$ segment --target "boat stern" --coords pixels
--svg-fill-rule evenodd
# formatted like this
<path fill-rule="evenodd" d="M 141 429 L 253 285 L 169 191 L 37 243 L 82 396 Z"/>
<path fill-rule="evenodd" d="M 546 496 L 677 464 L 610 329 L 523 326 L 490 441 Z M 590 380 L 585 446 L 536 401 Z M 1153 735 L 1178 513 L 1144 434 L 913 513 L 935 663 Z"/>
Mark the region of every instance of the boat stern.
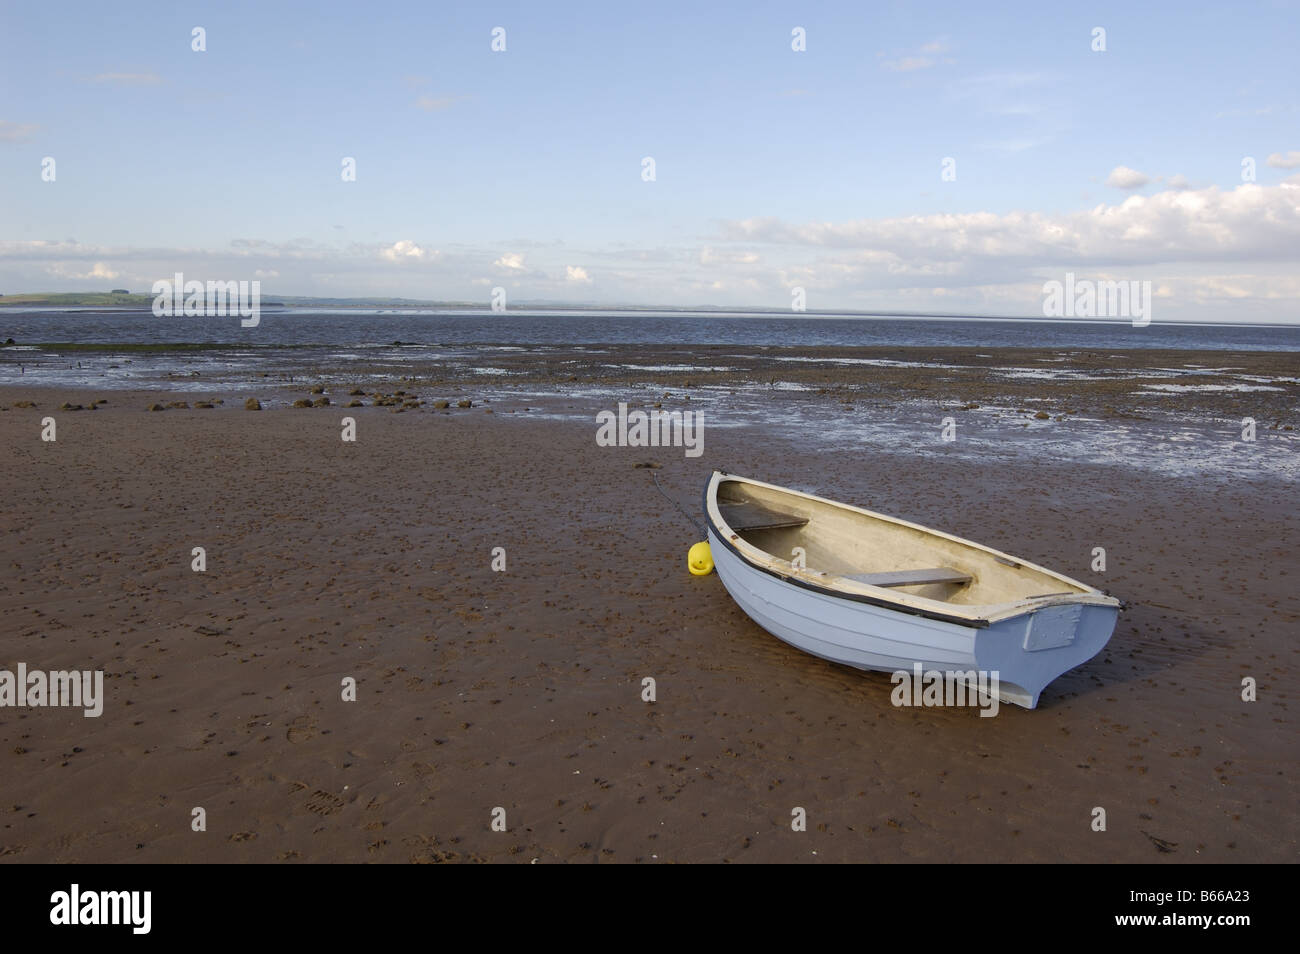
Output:
<path fill-rule="evenodd" d="M 1006 701 L 1031 709 L 1036 708 L 1041 693 L 1053 680 L 1093 658 L 1104 648 L 1114 631 L 1120 607 L 1117 601 L 1112 605 L 1104 603 L 1070 603 L 1045 606 L 1028 613 L 1000 621 L 979 632 L 974 650 L 980 670 L 998 674 L 1000 693 Z"/>

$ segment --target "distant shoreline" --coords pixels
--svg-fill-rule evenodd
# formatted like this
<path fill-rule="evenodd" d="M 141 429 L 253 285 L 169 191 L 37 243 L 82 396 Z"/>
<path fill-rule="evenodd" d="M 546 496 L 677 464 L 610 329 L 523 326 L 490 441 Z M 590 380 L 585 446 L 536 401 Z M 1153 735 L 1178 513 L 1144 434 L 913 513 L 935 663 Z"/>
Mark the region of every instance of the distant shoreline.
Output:
<path fill-rule="evenodd" d="M 998 315 L 890 310 L 811 309 L 797 313 L 787 309 L 756 307 L 632 305 L 600 305 L 522 300 L 510 306 L 503 314 L 547 316 L 557 314 L 600 314 L 616 317 L 663 315 L 700 315 L 716 318 L 764 318 L 842 320 L 914 320 L 1004 322 L 1082 325 L 1130 325 L 1127 319 L 1095 318 L 1050 318 L 1037 315 Z M 260 307 L 302 311 L 347 311 L 459 313 L 477 317 L 501 314 L 479 301 L 445 301 L 368 298 L 338 299 L 280 295 L 275 301 L 263 301 Z M 105 313 L 152 308 L 153 294 L 66 293 L 34 294 L 0 295 L 0 310 L 51 309 Z M 1300 328 L 1300 319 L 1292 322 L 1255 322 L 1168 320 L 1155 323 L 1183 327 Z"/>

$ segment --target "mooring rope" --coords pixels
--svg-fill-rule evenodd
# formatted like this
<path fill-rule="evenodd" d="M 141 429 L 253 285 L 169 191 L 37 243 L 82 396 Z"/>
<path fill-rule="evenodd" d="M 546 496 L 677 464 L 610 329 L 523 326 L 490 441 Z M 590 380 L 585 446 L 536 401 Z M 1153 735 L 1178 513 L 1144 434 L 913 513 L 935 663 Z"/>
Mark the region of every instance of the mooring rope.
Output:
<path fill-rule="evenodd" d="M 659 493 L 675 507 L 692 526 L 700 532 L 701 539 L 707 540 L 707 532 L 703 524 L 692 518 L 686 510 L 682 507 L 680 503 L 668 495 L 663 489 L 659 483 L 654 468 L 648 468 L 655 486 Z"/>

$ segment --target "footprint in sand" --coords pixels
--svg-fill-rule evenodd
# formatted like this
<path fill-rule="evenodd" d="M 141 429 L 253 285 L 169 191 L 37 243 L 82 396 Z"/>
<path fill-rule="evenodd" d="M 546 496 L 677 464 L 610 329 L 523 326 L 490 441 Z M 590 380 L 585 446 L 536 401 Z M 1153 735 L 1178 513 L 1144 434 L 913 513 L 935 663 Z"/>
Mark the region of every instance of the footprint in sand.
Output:
<path fill-rule="evenodd" d="M 311 716 L 303 715 L 294 719 L 287 731 L 287 740 L 294 744 L 305 742 L 316 736 L 317 732 L 315 722 Z"/>
<path fill-rule="evenodd" d="M 321 790 L 316 790 L 307 800 L 306 807 L 309 811 L 321 815 L 331 815 L 343 809 L 345 803 L 341 798 Z"/>

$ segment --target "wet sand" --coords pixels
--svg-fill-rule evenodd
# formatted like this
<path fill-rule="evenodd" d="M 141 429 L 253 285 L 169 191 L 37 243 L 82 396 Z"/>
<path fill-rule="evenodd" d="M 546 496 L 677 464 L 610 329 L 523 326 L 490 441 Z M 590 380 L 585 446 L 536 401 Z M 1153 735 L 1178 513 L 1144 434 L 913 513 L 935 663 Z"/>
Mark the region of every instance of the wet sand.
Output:
<path fill-rule="evenodd" d="M 1059 414 L 1122 417 L 1175 408 L 1188 416 L 1255 417 L 1265 425 L 1294 421 L 1300 390 L 1300 357 L 1288 352 L 1156 350 L 1063 350 L 1038 348 L 773 346 L 696 345 L 682 346 L 580 348 L 491 353 L 489 361 L 501 374 L 487 374 L 475 363 L 438 367 L 437 372 L 409 380 L 434 387 L 469 382 L 633 387 L 651 381 L 673 390 L 793 385 L 830 403 L 892 405 L 911 398 L 932 402 L 936 408 L 958 409 L 974 402 L 997 402 Z M 344 368 L 324 368 L 322 372 L 339 381 L 346 377 Z"/>
<path fill-rule="evenodd" d="M 1132 470 L 1051 460 L 984 463 L 792 444 L 754 427 L 709 430 L 702 458 L 686 459 L 680 449 L 598 448 L 594 421 L 539 419 L 523 399 L 470 408 L 244 409 L 241 391 L 213 410 L 144 410 L 192 394 L 0 391 L 6 481 L 0 667 L 104 669 L 108 699 L 100 719 L 61 709 L 0 709 L 0 856 L 7 861 L 423 862 L 948 861 L 1293 861 L 1297 853 L 1295 728 L 1288 713 L 1297 658 L 1294 486 L 1247 480 L 1146 479 Z M 717 467 L 811 490 L 968 536 L 1099 585 L 1130 603 L 1104 653 L 1050 685 L 1036 711 L 893 708 L 888 677 L 831 665 L 780 643 L 743 616 L 715 577 L 690 577 L 684 552 L 699 537 L 634 464 L 654 460 L 663 486 L 694 513 L 708 472 Z M 357 418 L 357 443 L 339 440 L 343 414 Z M 39 440 L 44 415 L 58 419 L 58 442 Z M 1107 573 L 1089 571 L 1094 546 L 1107 548 Z M 1242 677 L 1258 680 L 1259 701 L 1241 701 Z M 190 570 L 194 546 L 206 547 L 207 572 Z M 343 678 L 357 679 L 357 702 L 341 701 Z M 193 807 L 206 809 L 207 832 L 191 831 Z M 807 810 L 808 831 L 791 831 L 793 808 Z M 642 678 L 656 679 L 657 702 L 642 702 Z M 506 548 L 507 571 L 492 571 L 492 548 Z M 507 832 L 491 831 L 493 808 L 505 808 Z M 1107 831 L 1090 829 L 1096 806 L 1107 810 Z M 94 412 L 56 408 L 108 397 Z"/>
<path fill-rule="evenodd" d="M 945 413 L 999 403 L 1021 413 L 1139 419 L 1173 410 L 1188 418 L 1257 419 L 1261 428 L 1294 428 L 1300 393 L 1300 355 L 1278 351 L 1134 350 L 1081 350 L 1036 348 L 677 345 L 633 346 L 616 344 L 581 346 L 444 345 L 393 341 L 391 347 L 356 349 L 355 360 L 340 361 L 337 347 L 241 347 L 214 345 L 40 345 L 41 355 L 0 347 L 0 375 L 14 387 L 189 390 L 214 396 L 230 393 L 269 395 L 282 390 L 286 403 L 303 396 L 310 385 L 326 385 L 337 400 L 352 387 L 435 391 L 469 397 L 539 390 L 553 392 L 654 387 L 675 392 L 764 388 L 792 390 L 820 398 L 828 406 L 894 407 L 901 402 L 920 402 Z M 14 373 L 24 361 L 30 378 Z"/>

